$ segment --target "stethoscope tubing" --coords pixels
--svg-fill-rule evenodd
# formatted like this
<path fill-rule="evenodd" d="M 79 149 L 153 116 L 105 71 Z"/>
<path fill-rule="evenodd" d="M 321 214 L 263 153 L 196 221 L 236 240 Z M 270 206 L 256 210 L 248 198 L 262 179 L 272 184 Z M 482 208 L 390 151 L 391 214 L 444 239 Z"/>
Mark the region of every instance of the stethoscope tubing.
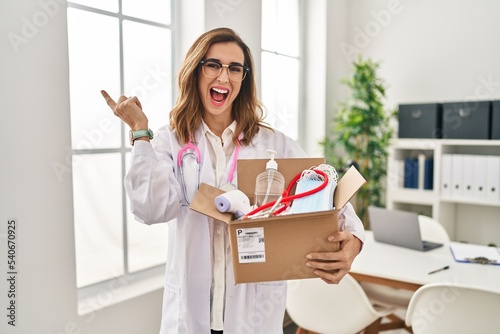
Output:
<path fill-rule="evenodd" d="M 194 156 L 196 160 L 196 164 L 197 184 L 196 182 L 197 187 L 196 190 L 198 190 L 200 183 L 201 166 L 200 161 L 199 152 L 197 148 L 195 152 L 188 152 L 181 156 L 181 160 L 178 161 L 179 170 L 180 174 L 181 182 L 181 186 L 184 198 L 187 204 L 190 206 L 191 202 L 188 197 L 186 184 L 185 179 L 183 164 L 183 159 L 188 156 Z M 183 149 L 186 148 L 185 146 Z M 187 150 L 182 150 L 185 151 Z"/>
<path fill-rule="evenodd" d="M 184 171 L 183 168 L 183 160 L 188 156 L 194 156 L 197 164 L 196 168 L 197 170 L 197 177 L 196 190 L 198 190 L 200 185 L 201 179 L 201 154 L 198 147 L 189 140 L 187 144 L 179 150 L 177 157 L 177 162 L 180 174 L 180 178 L 181 188 L 183 193 L 184 199 L 188 205 L 192 204 L 188 197 Z M 237 164 L 237 159 L 239 154 L 240 146 L 239 142 L 242 138 L 243 133 L 238 136 L 238 143 L 234 149 L 232 163 L 227 178 L 227 182 L 232 184 Z M 188 150 L 193 150 L 193 152 L 188 152 Z"/>

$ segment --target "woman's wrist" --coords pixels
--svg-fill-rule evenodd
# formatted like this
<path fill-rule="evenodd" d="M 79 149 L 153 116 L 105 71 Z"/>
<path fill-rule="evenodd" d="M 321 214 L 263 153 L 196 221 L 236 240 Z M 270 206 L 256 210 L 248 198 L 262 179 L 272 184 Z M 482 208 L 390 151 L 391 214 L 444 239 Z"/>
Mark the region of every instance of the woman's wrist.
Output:
<path fill-rule="evenodd" d="M 149 129 L 148 124 L 149 123 L 141 123 L 130 127 L 131 130 L 134 131 L 143 130 L 147 130 Z"/>

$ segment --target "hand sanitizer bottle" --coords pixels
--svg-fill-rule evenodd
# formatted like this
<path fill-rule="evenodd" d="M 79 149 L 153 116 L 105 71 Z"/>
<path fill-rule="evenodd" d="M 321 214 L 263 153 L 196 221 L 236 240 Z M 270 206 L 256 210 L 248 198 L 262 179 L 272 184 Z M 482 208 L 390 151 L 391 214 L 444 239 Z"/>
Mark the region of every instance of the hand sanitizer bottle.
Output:
<path fill-rule="evenodd" d="M 271 155 L 271 159 L 266 163 L 266 171 L 262 172 L 257 176 L 256 181 L 254 203 L 256 207 L 260 206 L 269 202 L 277 200 L 284 190 L 285 184 L 284 176 L 278 171 L 278 165 L 274 159 L 276 152 L 268 149 L 267 152 Z"/>

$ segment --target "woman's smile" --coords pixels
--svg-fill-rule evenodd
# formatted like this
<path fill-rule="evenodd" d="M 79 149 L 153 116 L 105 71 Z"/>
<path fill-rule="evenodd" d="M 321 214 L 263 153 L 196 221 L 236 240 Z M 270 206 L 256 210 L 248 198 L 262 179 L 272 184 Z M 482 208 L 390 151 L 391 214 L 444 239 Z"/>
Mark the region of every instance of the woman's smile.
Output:
<path fill-rule="evenodd" d="M 214 106 L 222 106 L 227 98 L 228 97 L 229 89 L 219 86 L 215 86 L 210 89 L 210 93 L 211 101 Z"/>

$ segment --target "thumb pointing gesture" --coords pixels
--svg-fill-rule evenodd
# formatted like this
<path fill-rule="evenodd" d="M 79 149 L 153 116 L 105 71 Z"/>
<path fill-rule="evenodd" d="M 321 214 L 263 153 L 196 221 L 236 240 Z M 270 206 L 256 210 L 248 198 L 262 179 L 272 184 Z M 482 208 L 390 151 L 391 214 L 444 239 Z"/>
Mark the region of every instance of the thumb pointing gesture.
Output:
<path fill-rule="evenodd" d="M 133 130 L 148 129 L 148 120 L 142 109 L 142 106 L 138 98 L 135 96 L 129 98 L 125 96 L 120 96 L 116 102 L 113 100 L 105 90 L 101 90 L 101 93 L 108 105 L 115 115 L 121 119 Z"/>

